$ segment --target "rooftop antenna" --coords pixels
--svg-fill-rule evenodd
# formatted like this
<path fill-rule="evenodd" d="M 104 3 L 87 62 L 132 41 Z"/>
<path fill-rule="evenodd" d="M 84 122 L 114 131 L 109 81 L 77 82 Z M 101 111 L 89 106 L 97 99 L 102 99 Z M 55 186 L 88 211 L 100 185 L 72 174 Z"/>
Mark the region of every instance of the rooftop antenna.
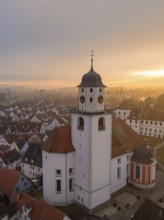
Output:
<path fill-rule="evenodd" d="M 91 56 L 90 54 L 91 58 L 91 68 L 93 68 L 93 58 L 95 51 L 93 50 L 91 50 Z"/>

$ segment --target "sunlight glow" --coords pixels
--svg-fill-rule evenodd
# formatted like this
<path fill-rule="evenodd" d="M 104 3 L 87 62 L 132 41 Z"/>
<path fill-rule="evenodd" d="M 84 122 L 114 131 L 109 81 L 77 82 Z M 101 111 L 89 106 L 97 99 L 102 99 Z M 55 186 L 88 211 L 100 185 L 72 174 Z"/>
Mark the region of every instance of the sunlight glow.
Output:
<path fill-rule="evenodd" d="M 159 77 L 164 76 L 164 70 L 153 70 L 151 71 L 145 71 L 135 72 L 134 75 L 139 76 L 154 77 Z"/>

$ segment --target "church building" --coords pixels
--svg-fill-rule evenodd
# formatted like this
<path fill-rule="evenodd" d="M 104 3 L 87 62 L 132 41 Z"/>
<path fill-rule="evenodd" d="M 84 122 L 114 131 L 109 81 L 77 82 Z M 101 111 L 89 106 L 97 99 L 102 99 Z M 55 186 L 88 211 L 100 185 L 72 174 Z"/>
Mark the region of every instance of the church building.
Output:
<path fill-rule="evenodd" d="M 42 153 L 43 167 L 43 189 L 44 199 L 53 205 L 66 205 L 75 202 L 90 210 L 92 210 L 101 205 L 107 202 L 111 199 L 111 194 L 125 186 L 129 182 L 136 183 L 133 185 L 140 186 L 147 183 L 145 180 L 143 183 L 143 176 L 147 174 L 142 172 L 145 162 L 150 168 L 150 172 L 149 185 L 151 189 L 155 184 L 155 154 L 150 153 L 150 156 L 153 155 L 153 159 L 149 156 L 149 163 L 143 159 L 140 165 L 139 157 L 135 160 L 136 151 L 142 148 L 146 148 L 144 139 L 136 133 L 126 124 L 120 118 L 114 118 L 111 112 L 105 109 L 105 86 L 102 81 L 100 75 L 93 70 L 93 53 L 92 55 L 90 72 L 83 75 L 82 80 L 78 87 L 78 109 L 71 112 L 71 125 L 56 127 L 51 133 L 44 145 Z M 131 162 L 131 157 L 134 160 Z"/>

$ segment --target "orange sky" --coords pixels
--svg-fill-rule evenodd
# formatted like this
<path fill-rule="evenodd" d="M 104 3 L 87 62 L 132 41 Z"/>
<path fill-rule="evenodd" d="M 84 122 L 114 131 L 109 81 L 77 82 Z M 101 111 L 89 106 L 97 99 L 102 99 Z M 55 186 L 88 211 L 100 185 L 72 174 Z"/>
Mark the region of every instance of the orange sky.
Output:
<path fill-rule="evenodd" d="M 89 71 L 90 67 L 90 53 L 91 49 L 95 49 L 94 64 L 94 68 L 102 77 L 103 81 L 108 87 L 119 86 L 138 86 L 146 87 L 151 86 L 155 87 L 163 86 L 164 78 L 164 15 L 163 11 L 164 7 L 164 1 L 144 0 L 139 0 L 135 1 L 127 0 L 122 1 L 108 0 L 85 0 L 81 1 L 69 0 L 64 2 L 55 0 L 36 0 L 33 2 L 15 0 L 9 4 L 6 0 L 0 3 L 0 28 L 1 32 L 0 41 L 0 86 L 24 86 L 36 88 L 54 88 L 75 86 L 78 85 L 83 74 Z"/>

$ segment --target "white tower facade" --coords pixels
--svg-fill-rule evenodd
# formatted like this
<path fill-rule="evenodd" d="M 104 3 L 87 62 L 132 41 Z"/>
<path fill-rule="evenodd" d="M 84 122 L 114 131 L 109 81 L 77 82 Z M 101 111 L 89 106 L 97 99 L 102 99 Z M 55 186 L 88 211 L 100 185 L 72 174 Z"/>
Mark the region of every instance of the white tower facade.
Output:
<path fill-rule="evenodd" d="M 72 121 L 71 125 L 72 133 L 72 142 L 75 148 L 75 180 L 74 184 L 75 196 L 75 200 L 90 210 L 91 210 L 104 203 L 111 199 L 111 194 L 110 190 L 111 184 L 111 147 L 112 125 L 112 114 L 105 112 L 104 97 L 104 89 L 105 87 L 102 82 L 100 75 L 95 72 L 92 65 L 90 71 L 83 76 L 81 84 L 78 87 L 79 92 L 78 101 L 79 105 L 77 111 L 72 112 Z"/>

